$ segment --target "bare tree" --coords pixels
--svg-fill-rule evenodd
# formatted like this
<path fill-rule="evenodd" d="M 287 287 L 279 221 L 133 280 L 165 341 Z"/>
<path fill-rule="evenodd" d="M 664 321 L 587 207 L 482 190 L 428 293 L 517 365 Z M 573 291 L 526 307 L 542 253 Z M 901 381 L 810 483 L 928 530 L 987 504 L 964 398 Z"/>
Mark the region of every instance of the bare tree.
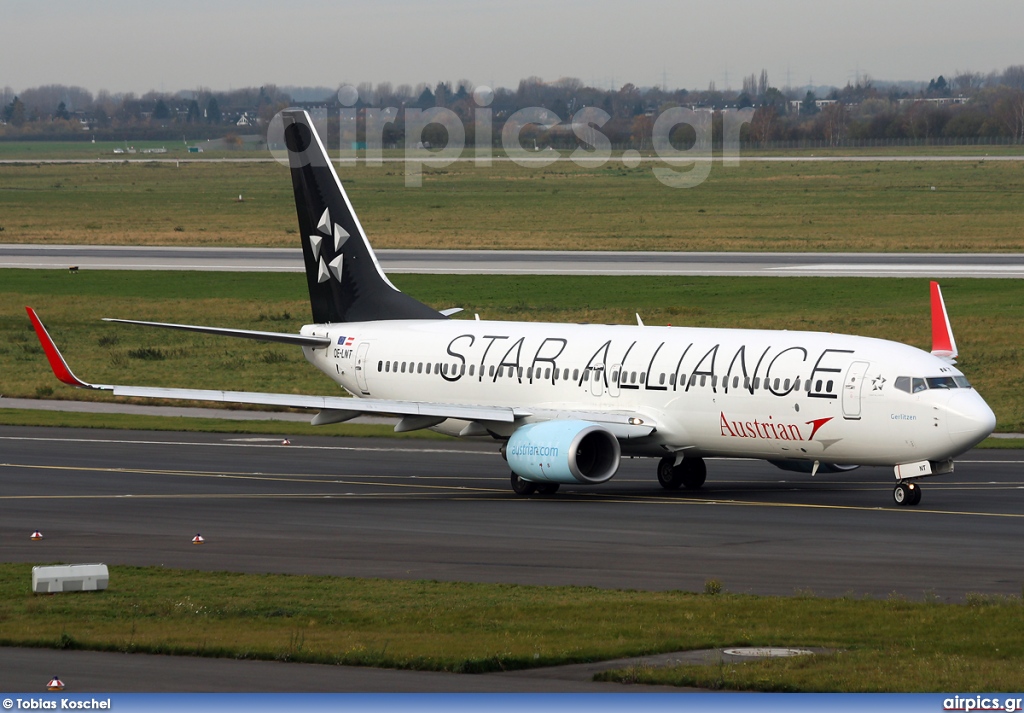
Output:
<path fill-rule="evenodd" d="M 1006 92 L 996 100 L 994 107 L 995 113 L 1016 142 L 1024 142 L 1024 90 L 1014 89 Z"/>
<path fill-rule="evenodd" d="M 363 104 L 371 106 L 377 106 L 378 98 L 371 82 L 362 82 L 357 85 L 357 90 L 359 99 Z"/>
<path fill-rule="evenodd" d="M 760 75 L 758 83 L 758 96 L 763 97 L 767 91 L 769 87 L 769 82 L 768 75 L 766 69 L 762 69 Z"/>
<path fill-rule="evenodd" d="M 777 108 L 773 105 L 766 105 L 756 109 L 751 121 L 750 129 L 752 137 L 763 145 L 771 139 L 772 130 L 778 116 Z"/>
<path fill-rule="evenodd" d="M 1002 76 L 1001 83 L 1011 88 L 1024 90 L 1024 65 L 1015 65 L 1006 68 Z"/>
<path fill-rule="evenodd" d="M 756 96 L 757 94 L 757 78 L 753 73 L 751 75 L 744 77 L 742 81 L 742 93 L 746 94 L 751 97 Z"/>
<path fill-rule="evenodd" d="M 842 138 L 845 132 L 847 120 L 847 113 L 845 105 L 842 101 L 838 101 L 826 106 L 821 112 L 822 126 L 824 137 L 830 146 L 836 146 Z"/>
<path fill-rule="evenodd" d="M 957 70 L 954 74 L 952 84 L 956 93 L 967 96 L 971 96 L 981 89 L 985 77 L 979 73 L 968 71 L 962 71 Z"/>

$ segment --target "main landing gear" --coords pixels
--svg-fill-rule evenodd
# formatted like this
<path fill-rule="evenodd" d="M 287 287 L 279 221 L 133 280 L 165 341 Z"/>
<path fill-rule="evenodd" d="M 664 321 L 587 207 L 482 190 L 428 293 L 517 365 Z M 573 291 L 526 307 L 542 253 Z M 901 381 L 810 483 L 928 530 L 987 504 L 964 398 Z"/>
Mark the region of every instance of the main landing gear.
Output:
<path fill-rule="evenodd" d="M 902 482 L 896 485 L 893 492 L 893 498 L 897 506 L 914 506 L 920 503 L 922 488 L 912 481 L 908 482 Z"/>
<path fill-rule="evenodd" d="M 676 490 L 682 486 L 688 489 L 698 489 L 705 483 L 707 471 L 705 463 L 702 458 L 685 458 L 676 466 L 676 456 L 668 456 L 660 460 L 657 471 L 658 479 L 662 487 L 668 490 Z"/>
<path fill-rule="evenodd" d="M 538 483 L 522 479 L 517 473 L 511 472 L 511 485 L 513 490 L 517 495 L 526 496 L 536 493 L 542 495 L 551 495 L 557 492 L 559 488 L 559 483 Z"/>

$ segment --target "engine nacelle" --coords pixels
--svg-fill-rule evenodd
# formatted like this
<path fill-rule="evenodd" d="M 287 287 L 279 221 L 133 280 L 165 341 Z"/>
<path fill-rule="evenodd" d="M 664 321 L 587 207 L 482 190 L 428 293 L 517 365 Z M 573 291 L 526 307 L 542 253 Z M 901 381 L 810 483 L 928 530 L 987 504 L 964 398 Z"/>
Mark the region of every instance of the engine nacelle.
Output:
<path fill-rule="evenodd" d="M 577 484 L 599 484 L 610 480 L 616 473 L 620 463 L 621 451 L 618 441 L 611 432 L 597 424 L 576 420 L 554 420 L 520 427 L 513 433 L 505 447 L 503 453 L 512 470 L 522 478 L 531 482 Z"/>
<path fill-rule="evenodd" d="M 813 469 L 813 461 L 797 459 L 787 459 L 785 460 L 769 460 L 768 462 L 780 469 L 787 471 L 810 474 Z M 850 471 L 859 467 L 858 465 L 849 465 L 821 462 L 816 473 L 837 473 Z"/>

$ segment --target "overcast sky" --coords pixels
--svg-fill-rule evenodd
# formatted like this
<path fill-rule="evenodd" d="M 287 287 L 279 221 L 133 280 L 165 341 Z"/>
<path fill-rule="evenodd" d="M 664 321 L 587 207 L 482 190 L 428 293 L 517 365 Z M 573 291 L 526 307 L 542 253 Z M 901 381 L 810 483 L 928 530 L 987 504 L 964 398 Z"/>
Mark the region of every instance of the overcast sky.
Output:
<path fill-rule="evenodd" d="M 0 7 L 0 85 L 21 89 L 53 82 L 115 92 L 276 85 L 330 86 L 367 81 L 417 84 L 466 78 L 477 84 L 514 87 L 520 78 L 535 75 L 551 81 L 567 75 L 604 88 L 630 82 L 644 87 L 667 81 L 668 87 L 705 88 L 713 80 L 719 89 L 740 87 L 744 76 L 766 69 L 772 85 L 844 84 L 858 73 L 885 80 L 925 80 L 958 70 L 989 71 L 1024 62 L 1024 3 L 1020 0 L 932 0 L 928 3 L 885 0 L 657 0 L 653 1 L 561 0 L 377 0 L 373 2 L 229 0 L 167 0 L 161 3 L 109 0 L 101 4 L 67 0 L 5 0 Z"/>

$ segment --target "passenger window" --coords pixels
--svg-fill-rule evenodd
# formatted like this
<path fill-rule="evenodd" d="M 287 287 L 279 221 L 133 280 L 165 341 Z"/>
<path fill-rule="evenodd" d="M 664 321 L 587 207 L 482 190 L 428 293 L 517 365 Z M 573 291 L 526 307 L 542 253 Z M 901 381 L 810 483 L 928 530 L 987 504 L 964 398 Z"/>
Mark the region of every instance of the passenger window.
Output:
<path fill-rule="evenodd" d="M 739 384 L 739 377 L 735 376 L 733 380 L 733 389 L 738 388 Z"/>
<path fill-rule="evenodd" d="M 563 370 L 563 380 L 569 380 L 569 369 L 567 368 Z"/>
<path fill-rule="evenodd" d="M 701 387 L 705 387 L 706 383 L 706 379 L 707 375 L 703 373 L 700 377 L 700 385 Z"/>
<path fill-rule="evenodd" d="M 666 381 L 666 375 L 662 372 L 659 376 L 659 385 L 664 385 Z"/>
<path fill-rule="evenodd" d="M 559 378 L 559 371 L 556 367 L 553 372 L 553 379 L 556 383 L 557 382 Z"/>
<path fill-rule="evenodd" d="M 469 376 L 474 376 L 475 372 L 475 365 L 471 364 L 469 368 Z"/>
<path fill-rule="evenodd" d="M 431 372 L 431 365 L 430 363 L 426 363 L 426 366 L 425 373 L 429 375 Z"/>
<path fill-rule="evenodd" d="M 528 367 L 526 372 L 527 378 L 528 379 L 532 379 L 533 377 L 533 367 Z"/>
<path fill-rule="evenodd" d="M 494 377 L 495 373 L 495 369 L 493 365 L 489 366 L 488 376 L 493 377 Z"/>
<path fill-rule="evenodd" d="M 895 379 L 894 386 L 897 389 L 903 391 L 907 393 L 911 393 L 911 381 L 910 377 L 904 376 L 900 376 Z"/>
<path fill-rule="evenodd" d="M 760 377 L 754 377 L 753 382 L 753 387 L 755 390 L 759 388 L 760 388 Z"/>
<path fill-rule="evenodd" d="M 834 383 L 832 380 L 829 380 L 826 385 L 826 391 L 830 393 L 832 392 Z"/>
<path fill-rule="evenodd" d="M 717 387 L 718 383 L 718 379 L 716 375 L 712 375 L 711 380 L 712 387 Z"/>
<path fill-rule="evenodd" d="M 520 380 L 523 376 L 523 366 L 522 368 L 521 366 L 516 369 L 518 377 Z"/>
<path fill-rule="evenodd" d="M 790 380 L 786 378 L 783 384 L 783 391 L 789 391 L 790 389 Z"/>
<path fill-rule="evenodd" d="M 675 375 L 674 373 L 669 375 L 669 384 L 673 386 L 675 386 L 676 380 L 676 373 Z"/>
<path fill-rule="evenodd" d="M 448 371 L 448 365 L 446 364 L 442 364 L 441 369 L 441 373 L 446 376 Z"/>
<path fill-rule="evenodd" d="M 912 393 L 918 393 L 927 390 L 927 385 L 924 378 L 912 378 Z"/>
<path fill-rule="evenodd" d="M 378 361 L 378 372 L 381 372 L 383 369 L 383 361 Z"/>
<path fill-rule="evenodd" d="M 821 392 L 822 388 L 822 381 L 817 379 L 814 390 L 817 392 Z"/>
<path fill-rule="evenodd" d="M 780 383 L 780 379 L 776 378 L 774 381 L 773 387 L 775 391 L 779 390 Z"/>
<path fill-rule="evenodd" d="M 797 377 L 794 383 L 793 388 L 794 390 L 799 391 L 801 387 L 801 378 Z"/>
<path fill-rule="evenodd" d="M 640 384 L 644 384 L 646 381 L 646 375 L 645 371 L 640 373 L 639 382 Z"/>

